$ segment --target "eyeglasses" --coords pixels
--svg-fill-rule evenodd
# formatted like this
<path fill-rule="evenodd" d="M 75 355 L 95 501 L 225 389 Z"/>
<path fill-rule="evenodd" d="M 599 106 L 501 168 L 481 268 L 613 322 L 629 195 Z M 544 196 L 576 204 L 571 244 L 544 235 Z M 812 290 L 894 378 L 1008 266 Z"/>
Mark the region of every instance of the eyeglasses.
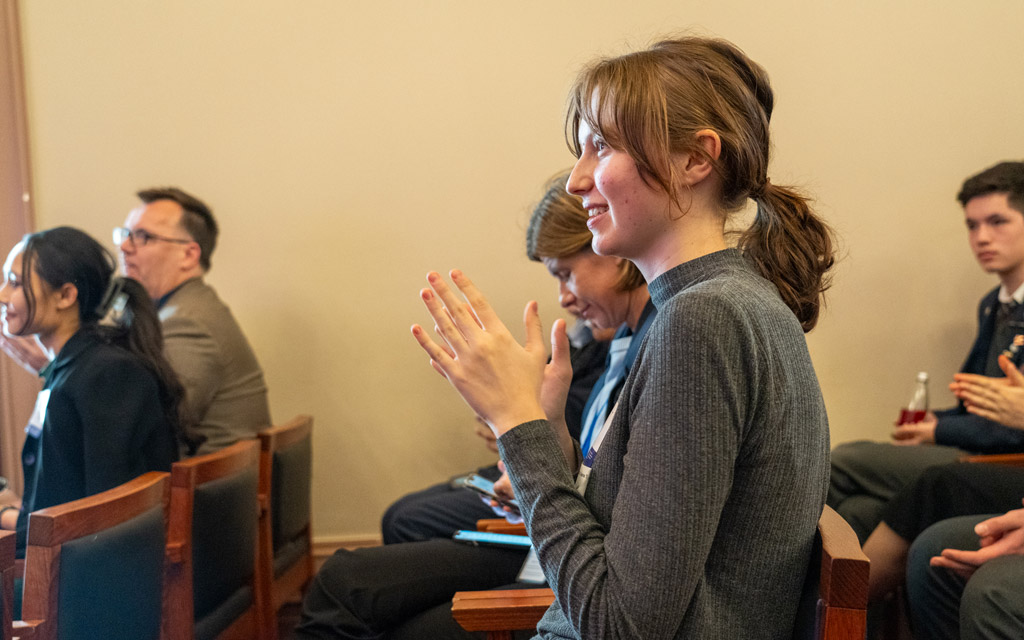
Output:
<path fill-rule="evenodd" d="M 194 242 L 194 240 L 167 237 L 152 233 L 142 229 L 137 229 L 133 230 L 126 227 L 113 228 L 113 242 L 117 245 L 121 245 L 127 240 L 133 246 L 145 246 L 152 241 L 162 241 L 181 244 L 188 244 Z"/>

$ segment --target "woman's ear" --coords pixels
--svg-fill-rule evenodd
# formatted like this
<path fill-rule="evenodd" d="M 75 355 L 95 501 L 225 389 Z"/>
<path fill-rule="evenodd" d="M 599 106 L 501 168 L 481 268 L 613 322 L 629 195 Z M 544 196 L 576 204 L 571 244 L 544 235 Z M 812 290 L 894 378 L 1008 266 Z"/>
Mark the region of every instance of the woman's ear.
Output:
<path fill-rule="evenodd" d="M 58 299 L 57 302 L 57 308 L 62 310 L 73 307 L 78 301 L 78 291 L 76 286 L 71 283 L 64 283 L 57 292 Z"/>
<path fill-rule="evenodd" d="M 685 153 L 681 159 L 680 178 L 683 185 L 692 186 L 702 181 L 714 170 L 713 162 L 721 156 L 721 140 L 719 135 L 711 129 L 702 129 L 696 133 L 697 144 L 703 149 L 705 153 Z"/>

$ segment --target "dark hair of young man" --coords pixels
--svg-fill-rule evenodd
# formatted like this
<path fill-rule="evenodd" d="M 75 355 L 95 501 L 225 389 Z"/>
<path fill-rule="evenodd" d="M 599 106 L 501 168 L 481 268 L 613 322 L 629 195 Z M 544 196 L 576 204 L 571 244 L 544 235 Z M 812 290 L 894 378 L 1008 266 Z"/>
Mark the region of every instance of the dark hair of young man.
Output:
<path fill-rule="evenodd" d="M 995 165 L 971 177 L 966 180 L 957 196 L 958 200 L 962 206 L 966 206 L 967 202 L 976 197 L 988 195 L 994 193 L 1007 193 L 1008 203 L 1016 210 L 1024 215 L 1024 162 L 1006 161 Z"/>

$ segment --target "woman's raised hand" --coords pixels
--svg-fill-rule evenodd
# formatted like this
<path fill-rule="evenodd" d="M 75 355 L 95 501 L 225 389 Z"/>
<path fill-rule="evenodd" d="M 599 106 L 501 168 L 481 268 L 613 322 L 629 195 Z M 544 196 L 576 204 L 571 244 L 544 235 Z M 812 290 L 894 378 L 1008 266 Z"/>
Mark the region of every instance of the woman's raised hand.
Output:
<path fill-rule="evenodd" d="M 48 355 L 34 336 L 10 336 L 0 331 L 0 349 L 7 353 L 11 358 L 31 374 L 36 375 L 50 362 Z"/>
<path fill-rule="evenodd" d="M 546 418 L 545 405 L 553 402 L 550 398 L 558 393 L 566 370 L 571 378 L 564 322 L 558 321 L 552 336 L 561 336 L 555 347 L 555 360 L 546 367 L 547 351 L 535 301 L 528 302 L 525 309 L 526 345 L 520 345 L 497 316 L 485 298 L 461 271 L 455 270 L 449 272 L 453 283 L 465 297 L 464 302 L 435 271 L 427 275 L 429 287 L 421 290 L 420 295 L 434 321 L 436 331 L 442 341 L 436 343 L 420 325 L 412 325 L 413 336 L 431 358 L 431 365 L 453 385 L 470 407 L 492 427 L 498 436 L 521 423 Z M 563 412 L 567 382 L 561 399 Z M 546 389 L 544 394 L 546 402 L 542 403 L 542 388 Z"/>

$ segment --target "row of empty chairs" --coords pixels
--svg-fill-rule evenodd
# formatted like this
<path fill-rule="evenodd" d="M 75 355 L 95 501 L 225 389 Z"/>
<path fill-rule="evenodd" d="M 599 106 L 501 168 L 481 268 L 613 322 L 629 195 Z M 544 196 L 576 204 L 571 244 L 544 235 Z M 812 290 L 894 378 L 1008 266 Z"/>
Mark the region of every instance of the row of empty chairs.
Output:
<path fill-rule="evenodd" d="M 44 640 L 74 638 L 193 640 L 228 639 L 277 640 L 276 611 L 289 595 L 301 590 L 313 575 L 310 511 L 312 418 L 303 415 L 259 434 L 259 440 L 245 440 L 220 451 L 175 463 L 170 473 L 152 472 L 105 493 L 31 513 L 25 562 L 22 620 L 12 622 L 11 605 L 14 575 L 14 532 L 0 536 L 0 569 L 3 581 L 1 639 L 28 638 Z"/>

